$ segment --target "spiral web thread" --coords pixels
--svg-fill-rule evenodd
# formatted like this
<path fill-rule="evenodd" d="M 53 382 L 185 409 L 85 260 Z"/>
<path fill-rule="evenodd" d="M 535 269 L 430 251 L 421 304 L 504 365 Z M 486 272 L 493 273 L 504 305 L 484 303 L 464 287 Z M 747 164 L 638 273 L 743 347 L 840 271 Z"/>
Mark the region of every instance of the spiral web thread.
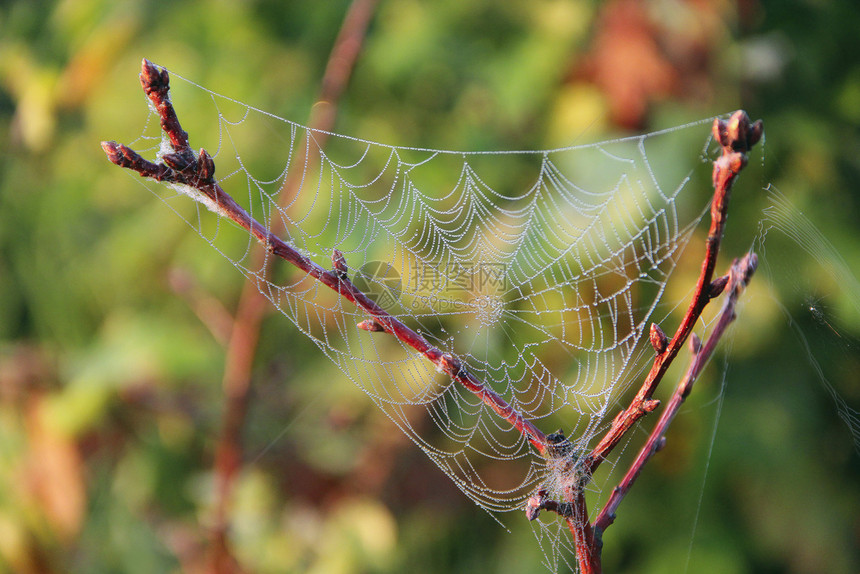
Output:
<path fill-rule="evenodd" d="M 638 382 L 652 352 L 645 347 L 648 322 L 663 317 L 676 302 L 661 302 L 668 280 L 710 198 L 706 186 L 689 183 L 696 173 L 709 173 L 709 119 L 637 137 L 543 151 L 461 152 L 392 146 L 335 134 L 325 134 L 325 151 L 320 148 L 321 133 L 219 95 L 173 74 L 174 102 L 194 145 L 205 147 L 215 158 L 218 182 L 258 220 L 317 262 L 328 267 L 333 249 L 343 252 L 351 280 L 392 314 L 443 350 L 459 357 L 468 369 L 546 433 L 562 427 L 578 451 L 609 426 L 607 418 L 626 389 Z M 262 294 L 357 385 L 479 506 L 494 513 L 519 509 L 539 485 L 558 498 L 556 473 L 519 433 L 476 398 L 395 337 L 355 328 L 368 315 L 324 286 L 277 262 L 269 279 L 263 276 L 253 237 L 162 185 L 146 185 L 261 290 Z M 160 154 L 167 151 L 153 113 L 135 144 Z M 297 178 L 293 197 L 278 197 L 286 178 Z M 542 535 L 551 546 L 568 543 L 545 527 Z"/>

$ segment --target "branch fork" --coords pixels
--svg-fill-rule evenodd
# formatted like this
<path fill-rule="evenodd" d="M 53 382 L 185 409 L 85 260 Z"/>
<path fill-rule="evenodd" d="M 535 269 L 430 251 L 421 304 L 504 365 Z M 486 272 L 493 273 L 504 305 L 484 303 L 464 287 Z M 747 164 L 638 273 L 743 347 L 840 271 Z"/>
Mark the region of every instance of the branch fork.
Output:
<path fill-rule="evenodd" d="M 665 432 L 732 319 L 737 301 L 756 268 L 757 258 L 751 253 L 733 263 L 727 275 L 712 278 L 725 225 L 732 184 L 747 162 L 747 153 L 763 137 L 762 121 L 752 122 L 744 111 L 736 111 L 728 120 L 716 119 L 712 131 L 723 153 L 714 163 L 713 182 L 715 191 L 711 206 L 711 223 L 701 270 L 692 302 L 671 340 L 659 325 L 652 324 L 648 337 L 656 355 L 651 369 L 631 403 L 614 418 L 607 433 L 587 455 L 577 457 L 562 431 L 546 435 L 499 395 L 469 372 L 458 357 L 434 347 L 423 337 L 375 303 L 350 280 L 348 263 L 343 253 L 333 250 L 330 269 L 324 269 L 256 221 L 216 183 L 214 159 L 203 149 L 194 153 L 169 98 L 169 72 L 143 59 L 140 80 L 145 93 L 159 116 L 171 150 L 152 163 L 127 146 L 111 141 L 100 144 L 111 162 L 147 178 L 169 184 L 250 232 L 266 250 L 298 268 L 363 310 L 369 317 L 356 325 L 360 330 L 389 333 L 430 360 L 439 372 L 447 374 L 520 432 L 546 461 L 553 477 L 561 480 L 562 501 L 550 500 L 545 485 L 526 501 L 525 510 L 528 520 L 535 520 L 543 509 L 559 514 L 567 523 L 573 537 L 581 572 L 591 574 L 601 572 L 602 533 L 615 520 L 615 511 L 648 460 L 666 444 Z M 589 521 L 583 492 L 595 470 L 640 418 L 658 408 L 660 402 L 651 397 L 671 363 L 687 340 L 691 348 L 692 362 L 637 458 L 592 525 Z M 719 320 L 704 345 L 692 331 L 708 302 L 729 290 Z"/>
<path fill-rule="evenodd" d="M 722 154 L 714 163 L 713 175 L 714 193 L 711 206 L 711 223 L 706 244 L 706 250 L 693 298 L 679 327 L 670 340 L 659 325 L 651 324 L 649 339 L 656 355 L 650 372 L 628 407 L 617 414 L 608 431 L 581 463 L 580 477 L 589 477 L 640 418 L 656 409 L 661 403 L 651 397 L 682 346 L 687 342 L 691 355 L 691 364 L 636 459 L 593 523 L 589 522 L 584 492 L 587 481 L 564 488 L 566 498 L 565 502 L 549 501 L 546 489 L 542 487 L 527 501 L 525 511 L 528 519 L 535 520 L 541 510 L 553 511 L 565 519 L 574 539 L 580 571 L 584 574 L 601 573 L 602 534 L 615 518 L 617 508 L 650 458 L 666 445 L 666 431 L 728 326 L 736 317 L 735 308 L 740 295 L 750 280 L 757 266 L 757 256 L 751 252 L 733 262 L 727 274 L 714 279 L 713 274 L 726 223 L 731 187 L 748 160 L 747 153 L 762 138 L 763 126 L 760 120 L 753 123 L 744 111 L 736 111 L 728 120 L 716 119 L 713 126 L 713 135 L 722 148 Z M 704 344 L 692 330 L 708 303 L 728 290 L 729 294 L 713 332 Z"/>

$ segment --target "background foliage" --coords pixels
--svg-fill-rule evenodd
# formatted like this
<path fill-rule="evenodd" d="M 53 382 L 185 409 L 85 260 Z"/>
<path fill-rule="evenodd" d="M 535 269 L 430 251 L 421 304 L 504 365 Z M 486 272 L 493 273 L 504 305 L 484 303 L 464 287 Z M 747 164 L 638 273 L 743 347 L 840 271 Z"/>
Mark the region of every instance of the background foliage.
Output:
<path fill-rule="evenodd" d="M 676 124 L 742 107 L 765 122 L 768 142 L 732 212 L 725 253 L 740 254 L 754 242 L 768 197 L 759 187 L 771 182 L 835 244 L 843 263 L 822 252 L 809 255 L 774 231 L 765 246 L 766 271 L 757 277 L 732 338 L 671 430 L 668 446 L 648 468 L 605 538 L 607 572 L 624 572 L 769 572 L 860 572 L 860 466 L 855 442 L 805 352 L 801 332 L 828 379 L 850 405 L 859 405 L 860 292 L 828 273 L 837 265 L 859 268 L 860 176 L 860 18 L 852 2 L 746 0 L 738 2 L 648 1 L 381 1 L 342 103 L 337 131 L 398 144 L 465 149 L 539 148 Z M 97 143 L 104 139 L 132 140 L 140 131 L 145 114 L 136 75 L 143 56 L 198 83 L 282 116 L 301 121 L 307 117 L 348 2 L 59 0 L 3 3 L 0 11 L 0 569 L 17 572 L 136 572 L 201 571 L 212 510 L 212 455 L 220 421 L 224 342 L 242 280 L 141 187 L 107 162 Z M 277 314 L 265 322 L 245 439 L 246 456 L 232 519 L 234 552 L 250 572 L 541 572 L 541 556 L 525 521 L 513 521 L 511 534 L 480 512 L 349 383 L 330 376 L 326 361 Z M 715 440 L 711 441 L 723 372 L 726 384 Z M 677 272 L 678 281 L 695 276 L 695 257 Z"/>

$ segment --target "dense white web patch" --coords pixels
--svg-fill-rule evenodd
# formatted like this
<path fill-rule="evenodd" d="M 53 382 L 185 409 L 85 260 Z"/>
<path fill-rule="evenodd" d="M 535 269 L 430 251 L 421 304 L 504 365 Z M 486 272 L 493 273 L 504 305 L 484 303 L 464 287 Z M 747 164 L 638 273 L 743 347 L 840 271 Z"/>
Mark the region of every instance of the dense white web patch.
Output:
<path fill-rule="evenodd" d="M 542 151 L 463 152 L 394 146 L 313 130 L 224 97 L 172 74 L 177 110 L 196 147 L 202 145 L 215 157 L 218 182 L 258 220 L 321 265 L 328 266 L 334 248 L 344 254 L 350 278 L 384 308 L 444 351 L 458 356 L 473 374 L 546 433 L 561 427 L 579 451 L 608 427 L 607 416 L 653 356 L 643 335 L 658 309 L 670 276 L 710 198 L 710 119 L 642 136 Z M 250 280 L 301 331 L 358 386 L 476 503 L 490 512 L 518 510 L 538 486 L 554 487 L 547 463 L 511 425 L 409 347 L 386 333 L 368 333 L 355 327 L 368 316 L 327 288 L 275 260 L 273 275 L 264 275 L 264 256 L 252 237 L 162 186 L 148 186 Z M 538 528 L 549 547 L 570 542 L 557 535 L 558 519 Z M 159 150 L 158 121 L 151 121 L 136 146 L 148 140 Z"/>

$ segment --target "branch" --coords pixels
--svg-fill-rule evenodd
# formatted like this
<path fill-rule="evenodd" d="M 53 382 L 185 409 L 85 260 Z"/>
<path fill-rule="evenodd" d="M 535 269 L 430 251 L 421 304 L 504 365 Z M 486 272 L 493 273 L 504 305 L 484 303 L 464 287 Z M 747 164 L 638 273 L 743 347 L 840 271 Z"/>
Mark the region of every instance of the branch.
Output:
<path fill-rule="evenodd" d="M 657 355 L 649 373 L 630 405 L 616 416 L 608 432 L 588 456 L 584 471 L 590 476 L 632 426 L 644 415 L 659 406 L 659 401 L 650 399 L 662 378 L 688 337 L 708 302 L 722 292 L 727 282 L 723 277 L 711 282 L 726 222 L 731 188 L 737 176 L 747 163 L 747 153 L 761 138 L 763 127 L 761 120 L 751 123 L 747 113 L 739 109 L 727 120 L 716 119 L 713 128 L 714 137 L 722 145 L 722 155 L 714 162 L 713 181 L 715 191 L 711 206 L 711 223 L 707 239 L 705 256 L 692 300 L 683 320 L 673 337 L 667 344 L 659 326 L 652 326 L 651 336 Z"/>
<path fill-rule="evenodd" d="M 389 333 L 424 356 L 441 372 L 445 373 L 472 393 L 515 428 L 542 454 L 546 449 L 546 436 L 505 400 L 470 373 L 456 356 L 443 352 L 378 305 L 352 283 L 347 274 L 342 272 L 343 255 L 335 250 L 333 254 L 334 269 L 325 269 L 268 230 L 251 216 L 228 194 L 218 184 L 214 178 L 215 163 L 203 148 L 197 157 L 187 144 L 187 135 L 181 128 L 168 98 L 169 77 L 167 72 L 144 59 L 141 79 L 145 90 L 162 117 L 161 123 L 173 146 L 173 153 L 162 155 L 160 163 L 153 163 L 143 158 L 129 147 L 112 141 L 102 143 L 102 147 L 112 163 L 159 182 L 171 183 L 179 191 L 198 201 L 217 214 L 229 219 L 250 233 L 269 252 L 301 270 L 348 301 L 358 306 L 370 316 L 374 329 Z"/>
<path fill-rule="evenodd" d="M 693 386 L 727 328 L 736 318 L 735 309 L 740 295 L 750 280 L 758 264 L 757 256 L 751 252 L 739 260 L 735 259 L 726 277 L 729 288 L 729 294 L 725 301 L 717 323 L 707 342 L 703 346 L 695 334 L 689 339 L 692 356 L 691 363 L 669 402 L 647 440 L 621 482 L 613 491 L 606 505 L 597 516 L 594 523 L 595 537 L 599 539 L 607 527 L 614 522 L 617 508 L 630 489 L 648 460 L 666 444 L 665 433 Z"/>
<path fill-rule="evenodd" d="M 614 490 L 608 503 L 592 526 L 588 521 L 583 487 L 566 494 L 567 499 L 574 507 L 574 514 L 585 518 L 575 521 L 567 520 L 575 543 L 578 563 L 583 574 L 601 574 L 602 536 L 605 529 L 614 519 L 617 507 L 651 456 L 665 444 L 665 432 L 728 323 L 734 318 L 734 307 L 740 291 L 755 269 L 755 255 L 751 254 L 744 258 L 737 271 L 730 271 L 729 275 L 711 281 L 726 223 L 731 188 L 739 173 L 748 163 L 747 153 L 761 138 L 763 131 L 762 120 L 751 123 L 747 113 L 739 109 L 727 120 L 716 119 L 713 126 L 714 137 L 722 148 L 722 155 L 714 162 L 713 175 L 714 194 L 711 205 L 711 223 L 707 239 L 705 255 L 693 298 L 683 319 L 670 342 L 658 325 L 652 325 L 650 339 L 657 355 L 649 373 L 629 407 L 616 416 L 608 432 L 586 458 L 581 471 L 585 481 L 640 418 L 660 405 L 651 397 L 709 301 L 722 293 L 728 283 L 733 282 L 725 310 L 705 353 L 693 338 L 694 355 L 693 362 L 666 410 L 621 485 Z"/>
<path fill-rule="evenodd" d="M 712 280 L 726 221 L 731 188 L 739 173 L 748 163 L 747 153 L 761 138 L 763 131 L 761 120 L 752 123 L 745 111 L 738 110 L 727 120 L 716 119 L 713 126 L 714 137 L 722 148 L 722 155 L 714 162 L 713 175 L 714 194 L 711 205 L 711 222 L 701 269 L 692 300 L 681 323 L 670 341 L 658 325 L 652 324 L 649 336 L 657 355 L 650 371 L 630 405 L 616 416 L 606 434 L 590 453 L 577 463 L 573 478 L 563 487 L 565 503 L 546 501 L 546 495 L 540 492 L 528 500 L 526 511 L 528 518 L 534 520 L 541 509 L 553 510 L 565 518 L 574 540 L 580 571 L 584 574 L 599 574 L 601 570 L 602 533 L 614 519 L 616 509 L 647 461 L 665 442 L 664 434 L 728 324 L 734 319 L 734 309 L 738 296 L 755 269 L 757 261 L 755 254 L 748 254 L 740 263 L 736 261 L 728 275 Z M 703 350 L 697 338 L 693 338 L 694 356 L 691 366 L 639 456 L 592 526 L 589 522 L 584 488 L 600 464 L 642 416 L 656 409 L 660 403 L 651 397 L 710 300 L 720 295 L 729 284 L 731 291 L 719 323 Z"/>

